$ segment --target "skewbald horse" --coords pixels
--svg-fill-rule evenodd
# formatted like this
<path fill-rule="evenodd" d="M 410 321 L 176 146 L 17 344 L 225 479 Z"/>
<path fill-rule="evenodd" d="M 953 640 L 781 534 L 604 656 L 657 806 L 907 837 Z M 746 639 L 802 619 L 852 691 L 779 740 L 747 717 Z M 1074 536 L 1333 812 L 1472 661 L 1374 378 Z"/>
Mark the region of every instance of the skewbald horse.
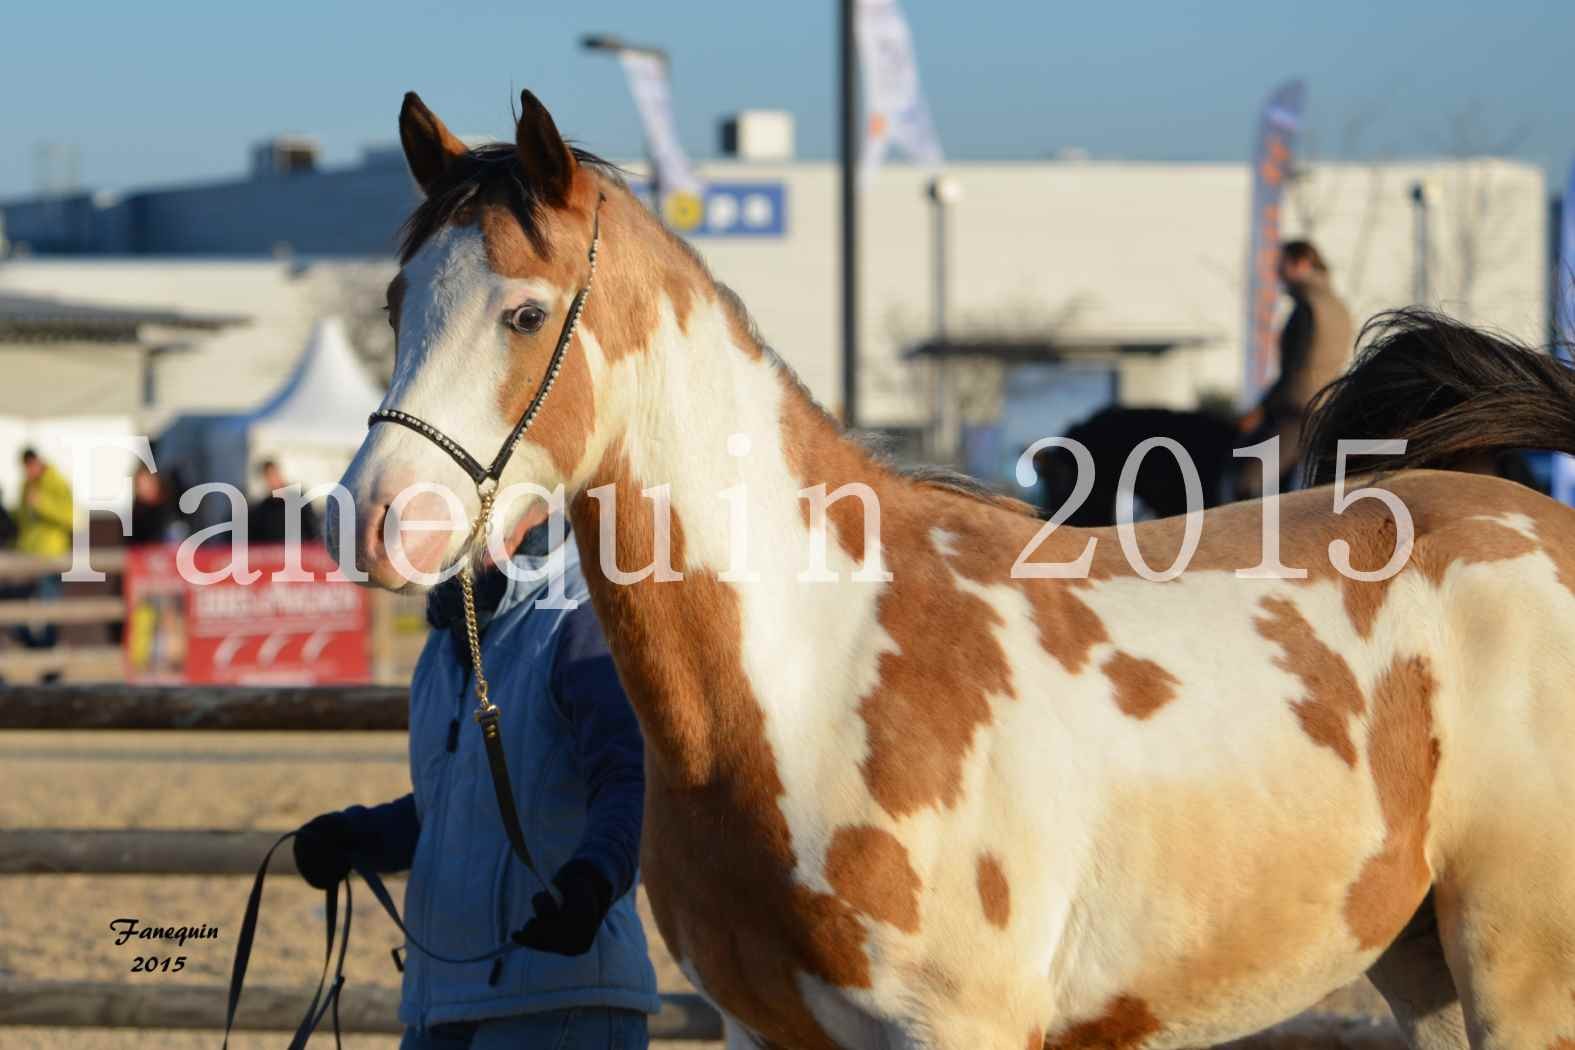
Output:
<path fill-rule="evenodd" d="M 1575 513 L 1514 484 L 1467 474 L 1406 470 L 1339 497 L 1328 487 L 1136 526 L 1128 558 L 1114 530 L 1042 529 L 1020 505 L 893 471 L 840 431 L 761 341 L 738 300 L 594 157 L 566 146 L 545 108 L 526 91 L 513 145 L 467 150 L 412 93 L 399 116 L 404 152 L 427 198 L 408 223 L 402 270 L 388 291 L 398 359 L 385 406 L 427 420 L 479 456 L 499 447 L 538 388 L 571 299 L 588 279 L 586 249 L 600 221 L 596 282 L 552 390 L 501 480 L 563 487 L 597 611 L 646 738 L 648 787 L 642 870 L 662 936 L 690 978 L 726 1016 L 729 1047 L 1150 1048 L 1208 1045 L 1274 1024 L 1366 972 L 1385 994 L 1415 1047 L 1575 1048 L 1575 760 Z M 343 481 L 358 509 L 357 562 L 382 586 L 400 585 L 380 533 L 396 492 L 417 479 L 449 485 L 472 516 L 479 505 L 464 473 L 432 442 L 401 426 L 373 427 Z M 474 540 L 459 526 L 408 545 L 409 563 L 428 571 L 473 555 Z M 666 486 L 675 580 L 620 575 L 656 557 L 653 487 Z M 1533 445 L 1571 447 L 1569 383 L 1524 396 L 1566 400 Z M 1385 581 L 1360 582 L 1404 546 L 1391 503 L 1403 504 L 1415 528 L 1405 568 Z M 864 501 L 813 496 L 854 482 L 878 500 L 880 533 L 866 536 Z M 1271 562 L 1269 511 L 1278 512 L 1278 559 L 1301 576 L 1259 579 L 1236 571 Z M 1034 565 L 1086 561 L 1086 572 L 1063 580 L 1012 570 L 1024 550 Z M 1188 571 L 1160 583 L 1136 567 L 1169 565 L 1201 524 Z M 835 579 L 802 583 L 818 533 Z M 591 551 L 605 521 L 615 539 L 615 565 Z M 735 572 L 736 536 L 747 537 L 747 573 Z M 875 582 L 853 576 L 867 561 L 885 570 Z"/>

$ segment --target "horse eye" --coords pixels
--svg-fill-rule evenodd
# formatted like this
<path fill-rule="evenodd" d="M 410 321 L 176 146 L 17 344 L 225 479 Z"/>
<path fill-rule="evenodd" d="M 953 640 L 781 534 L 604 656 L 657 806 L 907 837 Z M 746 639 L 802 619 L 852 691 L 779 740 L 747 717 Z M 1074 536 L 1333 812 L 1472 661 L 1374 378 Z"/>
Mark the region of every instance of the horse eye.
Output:
<path fill-rule="evenodd" d="M 545 311 L 537 305 L 527 304 L 512 311 L 506 318 L 506 324 L 515 331 L 528 334 L 538 331 L 543 325 L 546 319 Z"/>

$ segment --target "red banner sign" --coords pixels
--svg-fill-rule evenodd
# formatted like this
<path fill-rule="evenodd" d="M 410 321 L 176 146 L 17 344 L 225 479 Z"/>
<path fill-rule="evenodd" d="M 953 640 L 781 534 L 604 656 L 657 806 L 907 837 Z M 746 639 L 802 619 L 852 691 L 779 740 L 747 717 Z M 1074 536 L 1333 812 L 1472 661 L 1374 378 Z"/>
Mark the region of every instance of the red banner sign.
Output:
<path fill-rule="evenodd" d="M 135 548 L 128 552 L 125 574 L 126 619 L 125 650 L 128 677 L 137 681 L 177 681 L 228 684 L 360 683 L 370 680 L 369 605 L 367 592 L 337 576 L 328 552 L 314 546 L 303 548 L 299 568 L 311 579 L 295 579 L 287 572 L 284 545 L 255 546 L 249 549 L 247 571 L 257 577 L 244 584 L 228 571 L 232 554 L 224 548 L 196 551 L 192 567 L 199 573 L 226 573 L 212 583 L 192 583 L 178 571 L 176 545 Z"/>

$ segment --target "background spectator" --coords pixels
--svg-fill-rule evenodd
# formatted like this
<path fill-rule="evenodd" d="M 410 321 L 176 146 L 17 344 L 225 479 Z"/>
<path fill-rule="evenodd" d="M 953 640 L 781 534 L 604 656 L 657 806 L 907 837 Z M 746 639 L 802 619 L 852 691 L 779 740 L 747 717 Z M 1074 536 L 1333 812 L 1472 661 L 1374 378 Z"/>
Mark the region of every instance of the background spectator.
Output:
<path fill-rule="evenodd" d="M 248 538 L 250 543 L 283 543 L 286 539 L 286 527 L 289 511 L 286 501 L 275 493 L 290 486 L 276 460 L 268 459 L 259 464 L 259 473 L 266 489 L 266 495 L 254 503 L 248 520 Z M 301 525 L 300 538 L 303 542 L 321 539 L 321 524 L 317 511 L 308 504 L 300 508 Z"/>
<path fill-rule="evenodd" d="M 16 547 L 20 552 L 43 557 L 56 557 L 68 554 L 71 550 L 74 509 L 71 487 L 63 475 L 30 447 L 21 453 L 24 480 L 21 497 L 15 516 L 17 529 Z M 32 648 L 50 648 L 56 644 L 57 625 L 47 624 L 41 627 L 17 626 L 13 633 L 23 645 Z M 28 596 L 37 600 L 52 601 L 60 597 L 62 586 L 60 576 L 51 574 L 39 578 L 29 590 Z"/>

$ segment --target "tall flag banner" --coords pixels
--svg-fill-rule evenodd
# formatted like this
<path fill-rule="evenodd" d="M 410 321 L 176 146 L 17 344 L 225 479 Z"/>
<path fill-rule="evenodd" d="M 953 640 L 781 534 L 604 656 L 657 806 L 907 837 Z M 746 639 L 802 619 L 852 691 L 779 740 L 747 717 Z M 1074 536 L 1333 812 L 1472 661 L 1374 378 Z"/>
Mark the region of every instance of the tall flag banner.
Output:
<path fill-rule="evenodd" d="M 1280 246 L 1280 218 L 1284 184 L 1290 176 L 1295 139 L 1301 127 L 1305 98 L 1305 85 L 1295 79 L 1279 85 L 1265 102 L 1260 118 L 1252 171 L 1253 176 L 1246 309 L 1243 405 L 1254 406 L 1278 372 L 1278 347 L 1274 323 L 1279 294 L 1277 268 Z"/>
<path fill-rule="evenodd" d="M 700 223 L 702 203 L 702 188 L 679 138 L 673 111 L 667 65 L 659 55 L 625 49 L 618 55 L 641 120 L 655 180 L 661 200 L 655 202 L 659 213 L 668 224 L 680 230 L 689 230 Z"/>
<path fill-rule="evenodd" d="M 855 36 L 862 73 L 865 130 L 860 158 L 861 172 L 866 178 L 878 168 L 893 144 L 918 163 L 937 164 L 944 158 L 920 82 L 910 30 L 897 0 L 859 0 L 856 11 Z"/>
<path fill-rule="evenodd" d="M 1554 296 L 1556 353 L 1568 363 L 1575 364 L 1575 161 L 1571 167 L 1561 207 L 1561 223 L 1555 274 Z M 1551 496 L 1567 505 L 1575 505 L 1575 458 L 1565 454 L 1555 454 L 1552 463 Z"/>

